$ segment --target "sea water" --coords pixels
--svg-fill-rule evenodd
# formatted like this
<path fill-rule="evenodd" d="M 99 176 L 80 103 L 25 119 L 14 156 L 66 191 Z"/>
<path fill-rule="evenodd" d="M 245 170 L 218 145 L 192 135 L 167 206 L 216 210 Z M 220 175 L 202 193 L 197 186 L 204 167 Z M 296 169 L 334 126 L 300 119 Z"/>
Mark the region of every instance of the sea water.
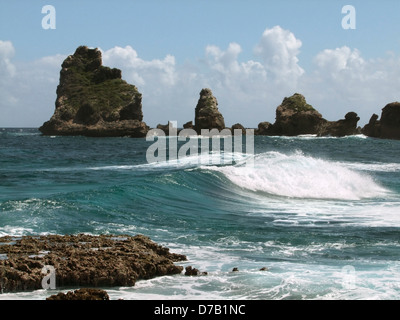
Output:
<path fill-rule="evenodd" d="M 400 141 L 372 139 L 361 135 L 341 138 L 320 138 L 313 136 L 287 137 L 255 136 L 255 155 L 234 153 L 232 163 L 211 164 L 187 159 L 147 164 L 146 151 L 151 144 L 144 139 L 120 138 L 54 137 L 42 136 L 37 129 L 0 129 L 0 236 L 44 235 L 49 234 L 143 234 L 174 252 L 187 255 L 188 261 L 177 264 L 184 266 L 190 265 L 207 272 L 207 276 L 189 277 L 182 274 L 139 281 L 132 287 L 105 288 L 112 299 L 394 299 L 400 299 Z M 29 292 L 0 294 L 0 299 L 44 299 L 50 294 L 43 289 Z M 213 153 L 211 157 L 223 157 L 222 153 Z"/>

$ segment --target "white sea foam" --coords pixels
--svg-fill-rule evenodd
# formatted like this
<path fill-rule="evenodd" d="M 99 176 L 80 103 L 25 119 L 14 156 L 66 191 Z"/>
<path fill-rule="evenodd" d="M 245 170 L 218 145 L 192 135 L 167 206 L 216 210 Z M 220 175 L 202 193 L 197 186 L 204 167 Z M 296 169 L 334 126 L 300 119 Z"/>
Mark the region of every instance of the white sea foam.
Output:
<path fill-rule="evenodd" d="M 267 193 L 272 195 L 283 196 L 293 198 L 352 200 L 357 200 L 368 198 L 378 197 L 386 194 L 387 190 L 377 184 L 369 175 L 352 170 L 340 163 L 325 160 L 303 155 L 299 152 L 289 155 L 277 152 L 268 152 L 262 154 L 256 155 L 254 159 L 254 166 L 246 166 L 242 165 L 219 167 L 208 167 L 209 170 L 213 170 L 221 172 L 232 182 L 241 188 L 253 191 Z"/>
<path fill-rule="evenodd" d="M 135 165 L 115 165 L 107 166 L 91 167 L 87 169 L 92 170 L 147 170 L 170 169 L 185 169 L 196 168 L 200 166 L 215 165 L 225 165 L 236 163 L 240 163 L 244 161 L 251 156 L 243 153 L 211 152 L 209 153 L 188 156 L 177 159 L 165 161 L 150 163 Z"/>
<path fill-rule="evenodd" d="M 360 171 L 381 172 L 399 172 L 400 170 L 400 163 L 360 163 L 346 162 L 342 162 L 341 164 L 346 167 L 352 169 L 358 170 Z"/>

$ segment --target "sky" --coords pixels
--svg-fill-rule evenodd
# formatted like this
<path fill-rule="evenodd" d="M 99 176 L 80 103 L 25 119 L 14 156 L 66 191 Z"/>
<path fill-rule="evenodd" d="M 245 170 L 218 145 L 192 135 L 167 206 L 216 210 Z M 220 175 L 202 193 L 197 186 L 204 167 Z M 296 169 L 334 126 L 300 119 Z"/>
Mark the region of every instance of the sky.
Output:
<path fill-rule="evenodd" d="M 52 116 L 55 107 L 56 93 L 62 61 L 82 44 L 102 51 L 103 65 L 121 69 L 123 79 L 137 86 L 143 97 L 144 120 L 150 127 L 176 120 L 179 126 L 194 119 L 194 111 L 202 88 L 210 88 L 216 97 L 227 126 L 240 123 L 246 127 L 255 127 L 262 121 L 275 122 L 275 109 L 284 98 L 298 92 L 327 119 L 332 121 L 342 119 L 348 111 L 356 111 L 361 118 L 359 125 L 366 124 L 373 113 L 380 115 L 382 108 L 388 103 L 400 100 L 400 1 L 394 0 L 373 1 L 367 0 L 283 0 L 279 1 L 257 0 L 83 0 L 0 0 L 0 127 L 39 127 Z M 49 11 L 41 11 L 48 4 L 55 9 L 55 17 L 49 21 Z M 353 7 L 353 11 L 342 11 L 347 4 Z M 54 28 L 46 28 L 50 21 L 55 23 Z"/>

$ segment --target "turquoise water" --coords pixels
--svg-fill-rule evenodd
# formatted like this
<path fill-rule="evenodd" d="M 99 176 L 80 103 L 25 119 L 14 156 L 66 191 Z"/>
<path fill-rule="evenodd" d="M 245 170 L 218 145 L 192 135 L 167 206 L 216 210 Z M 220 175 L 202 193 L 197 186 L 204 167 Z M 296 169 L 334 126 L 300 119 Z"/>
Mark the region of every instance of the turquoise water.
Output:
<path fill-rule="evenodd" d="M 188 159 L 151 164 L 146 162 L 146 150 L 152 143 L 142 139 L 120 138 L 43 137 L 36 129 L 0 129 L 0 235 L 72 234 L 79 233 L 102 234 L 144 234 L 175 252 L 187 255 L 189 260 L 181 265 L 191 265 L 209 274 L 201 277 L 169 276 L 138 282 L 135 287 L 107 288 L 111 298 L 138 299 L 400 299 L 400 141 L 370 139 L 361 135 L 343 138 L 289 137 L 255 137 L 255 156 L 236 153 L 232 164 L 216 165 Z M 42 289 L 32 292 L 0 295 L 0 299 L 43 299 L 49 294 Z M 235 266 L 240 272 L 231 272 Z M 246 166 L 251 160 L 254 166 Z M 212 154 L 214 158 L 222 155 Z"/>

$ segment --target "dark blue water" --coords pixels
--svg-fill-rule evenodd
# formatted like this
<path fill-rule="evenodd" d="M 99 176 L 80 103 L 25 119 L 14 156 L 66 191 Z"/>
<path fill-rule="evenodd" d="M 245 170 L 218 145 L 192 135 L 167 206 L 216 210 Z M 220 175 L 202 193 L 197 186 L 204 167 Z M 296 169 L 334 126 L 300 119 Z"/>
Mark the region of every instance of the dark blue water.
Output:
<path fill-rule="evenodd" d="M 36 129 L 0 129 L 0 235 L 72 234 L 79 233 L 102 234 L 144 234 L 175 252 L 186 254 L 190 261 L 183 263 L 208 272 L 208 276 L 199 277 L 171 276 L 138 282 L 134 288 L 108 288 L 111 298 L 140 299 L 400 299 L 400 141 L 372 139 L 360 136 L 342 138 L 290 137 L 255 137 L 255 155 L 235 154 L 232 164 L 205 164 L 192 158 L 148 165 L 145 152 L 153 142 L 142 139 L 120 138 L 43 137 Z M 40 290 L 30 293 L 0 295 L 0 299 L 16 298 L 41 299 L 47 295 Z M 213 153 L 213 159 L 223 156 Z M 236 266 L 240 272 L 230 272 Z"/>

